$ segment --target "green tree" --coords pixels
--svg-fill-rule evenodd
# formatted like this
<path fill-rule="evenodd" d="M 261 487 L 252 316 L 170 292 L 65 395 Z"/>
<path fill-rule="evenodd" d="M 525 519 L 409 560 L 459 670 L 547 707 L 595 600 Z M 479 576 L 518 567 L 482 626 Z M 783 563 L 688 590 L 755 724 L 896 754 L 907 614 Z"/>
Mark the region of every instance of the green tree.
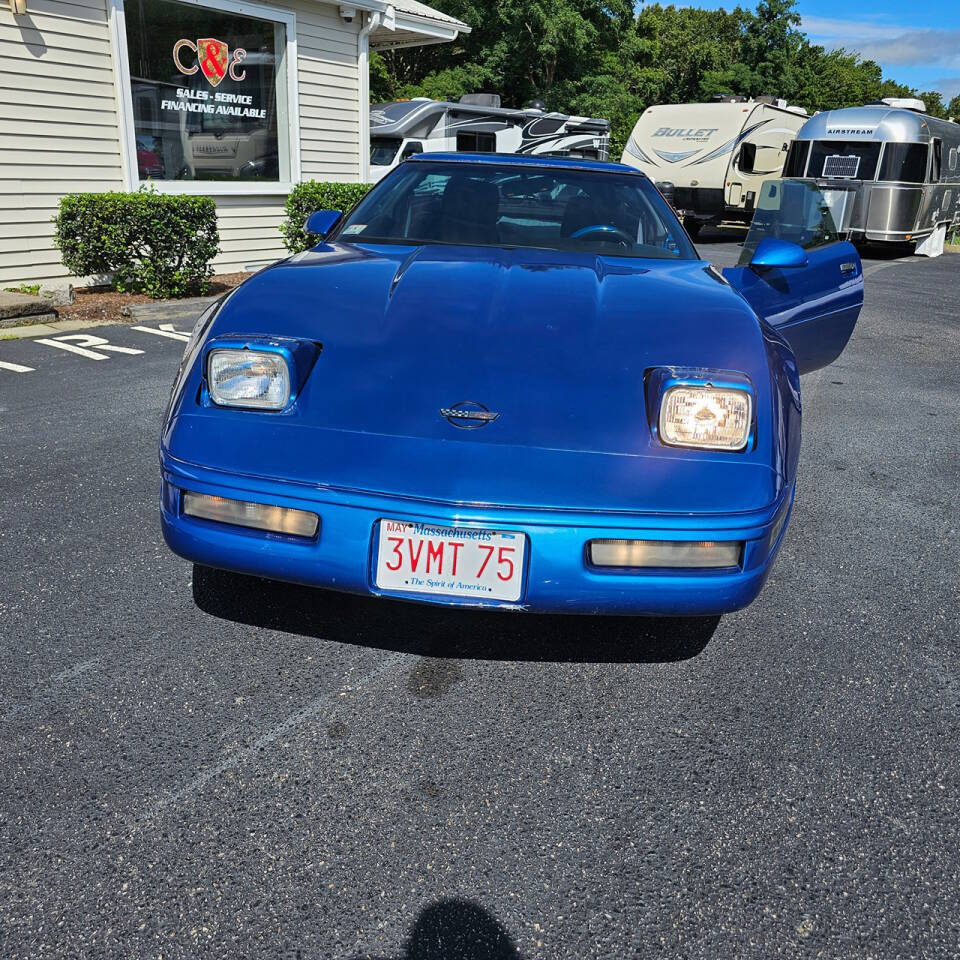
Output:
<path fill-rule="evenodd" d="M 451 43 L 399 50 L 371 56 L 371 97 L 375 101 L 422 96 L 455 100 L 467 92 L 498 92 L 506 105 L 519 106 L 535 98 L 544 100 L 549 109 L 611 120 L 611 157 L 618 158 L 638 116 L 652 104 L 703 101 L 720 94 L 778 96 L 814 112 L 865 103 L 887 96 L 917 96 L 913 89 L 883 77 L 880 65 L 847 50 L 827 50 L 810 42 L 802 31 L 795 0 L 759 0 L 756 9 L 706 10 L 653 3 L 634 8 L 632 0 L 434 0 L 434 6 L 470 24 L 473 32 Z M 934 115 L 960 115 L 960 96 L 945 106 L 939 93 L 922 94 Z"/>
<path fill-rule="evenodd" d="M 924 91 L 916 95 L 924 102 L 929 115 L 943 119 L 947 119 L 948 115 L 948 107 L 943 101 L 941 94 L 936 91 Z"/>
<path fill-rule="evenodd" d="M 796 8 L 796 0 L 760 0 L 754 14 L 746 23 L 743 48 L 743 60 L 753 71 L 758 87 L 748 92 L 755 94 L 770 94 L 788 98 L 793 95 L 796 85 L 795 73 L 799 54 L 805 39 L 799 28 L 801 20 Z"/>
<path fill-rule="evenodd" d="M 855 54 L 848 53 L 841 49 L 827 52 L 822 47 L 804 43 L 798 55 L 794 77 L 796 86 L 792 92 L 792 100 L 809 111 L 837 109 L 846 106 L 863 104 L 877 99 L 881 91 L 882 74 L 879 66 L 874 61 L 863 61 Z"/>

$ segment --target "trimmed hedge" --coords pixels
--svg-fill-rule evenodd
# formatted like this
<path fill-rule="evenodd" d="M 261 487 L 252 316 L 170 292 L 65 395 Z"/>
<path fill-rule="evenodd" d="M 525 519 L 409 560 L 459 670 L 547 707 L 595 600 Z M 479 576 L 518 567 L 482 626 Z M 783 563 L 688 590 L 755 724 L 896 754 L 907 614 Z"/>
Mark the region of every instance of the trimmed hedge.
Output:
<path fill-rule="evenodd" d="M 55 223 L 55 240 L 67 269 L 76 276 L 112 274 L 114 287 L 121 292 L 143 292 L 156 299 L 205 294 L 212 269 L 210 264 L 220 248 L 215 203 L 211 197 L 161 194 L 142 188 L 136 193 L 111 192 L 66 195 L 61 200 Z"/>
<path fill-rule="evenodd" d="M 299 184 L 290 192 L 285 205 L 286 217 L 280 228 L 286 247 L 293 253 L 299 253 L 315 245 L 316 239 L 307 234 L 304 229 L 305 220 L 314 212 L 325 209 L 339 210 L 345 213 L 353 207 L 371 188 L 372 184 L 307 181 Z"/>

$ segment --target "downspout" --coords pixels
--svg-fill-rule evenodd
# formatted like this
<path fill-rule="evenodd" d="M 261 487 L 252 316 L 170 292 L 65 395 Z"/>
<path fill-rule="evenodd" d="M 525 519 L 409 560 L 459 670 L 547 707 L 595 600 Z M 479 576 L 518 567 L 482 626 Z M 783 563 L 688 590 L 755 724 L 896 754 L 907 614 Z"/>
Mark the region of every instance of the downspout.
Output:
<path fill-rule="evenodd" d="M 366 183 L 370 180 L 369 161 L 370 157 L 369 96 L 369 34 L 381 24 L 381 12 L 375 12 L 367 15 L 359 33 L 359 76 L 360 166 L 360 182 Z"/>

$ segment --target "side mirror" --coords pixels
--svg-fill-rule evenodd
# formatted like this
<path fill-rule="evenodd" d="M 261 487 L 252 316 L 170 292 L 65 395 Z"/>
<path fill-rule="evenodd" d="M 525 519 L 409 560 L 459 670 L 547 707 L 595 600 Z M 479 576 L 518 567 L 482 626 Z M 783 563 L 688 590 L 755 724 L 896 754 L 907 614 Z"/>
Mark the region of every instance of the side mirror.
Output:
<path fill-rule="evenodd" d="M 305 232 L 308 234 L 318 236 L 322 239 L 326 237 L 342 216 L 342 212 L 334 210 L 321 210 L 313 212 L 307 219 L 305 225 Z"/>
<path fill-rule="evenodd" d="M 801 246 L 792 242 L 769 236 L 763 238 L 758 245 L 750 262 L 751 268 L 758 270 L 776 268 L 800 268 L 808 266 L 808 260 L 806 252 Z"/>

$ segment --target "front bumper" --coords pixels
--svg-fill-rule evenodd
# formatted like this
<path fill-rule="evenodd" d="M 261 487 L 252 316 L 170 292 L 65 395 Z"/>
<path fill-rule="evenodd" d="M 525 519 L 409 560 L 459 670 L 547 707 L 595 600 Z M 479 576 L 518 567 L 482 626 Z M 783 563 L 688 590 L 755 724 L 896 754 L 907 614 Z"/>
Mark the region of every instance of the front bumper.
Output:
<path fill-rule="evenodd" d="M 261 577 L 361 594 L 384 595 L 374 580 L 375 537 L 379 519 L 387 518 L 438 525 L 492 528 L 527 536 L 526 572 L 522 594 L 517 603 L 416 594 L 388 596 L 453 606 L 486 606 L 542 612 L 695 616 L 723 614 L 746 606 L 758 595 L 771 569 L 792 505 L 792 488 L 766 510 L 748 513 L 699 515 L 628 514 L 448 504 L 232 475 L 179 461 L 162 452 L 161 522 L 165 540 L 174 552 L 195 563 Z M 606 570 L 592 567 L 587 560 L 586 542 L 595 539 L 743 541 L 744 546 L 740 566 L 715 570 L 678 569 Z M 320 533 L 313 539 L 295 538 L 184 516 L 181 502 L 186 491 L 312 511 L 321 517 Z"/>

